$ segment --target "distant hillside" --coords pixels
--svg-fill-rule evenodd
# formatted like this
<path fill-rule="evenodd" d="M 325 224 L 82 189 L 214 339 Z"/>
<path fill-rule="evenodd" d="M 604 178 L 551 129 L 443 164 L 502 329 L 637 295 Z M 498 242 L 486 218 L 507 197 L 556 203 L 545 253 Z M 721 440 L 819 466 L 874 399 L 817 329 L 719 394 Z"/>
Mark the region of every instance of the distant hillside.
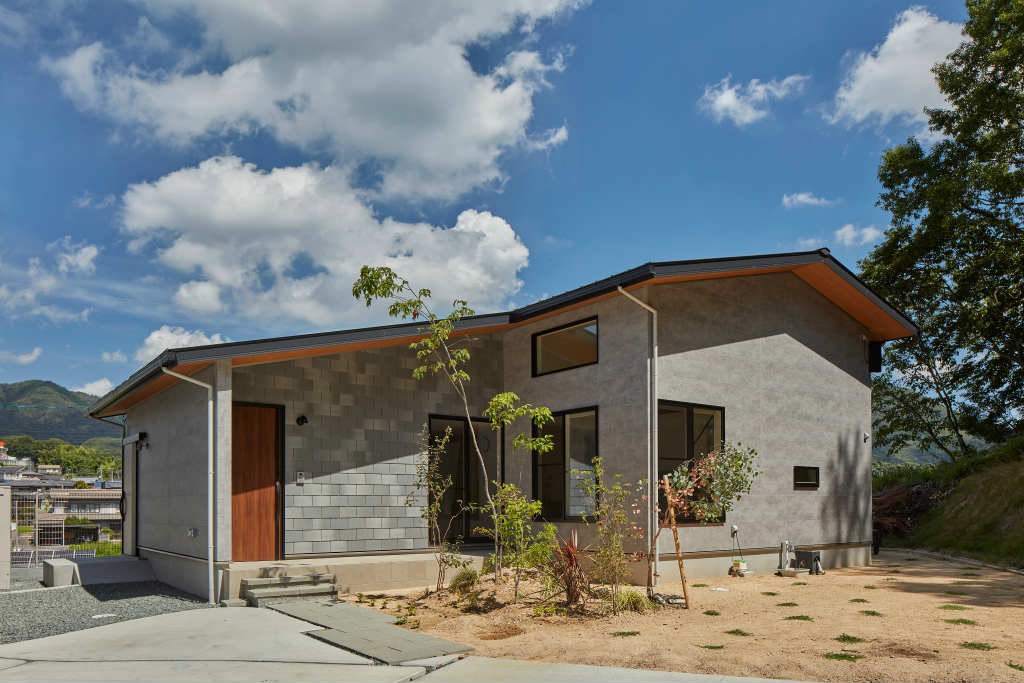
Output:
<path fill-rule="evenodd" d="M 27 435 L 37 439 L 58 438 L 73 444 L 80 444 L 86 440 L 98 437 L 120 437 L 120 429 L 86 417 L 84 407 L 95 401 L 96 397 L 84 393 L 71 391 L 53 382 L 40 380 L 28 380 L 21 382 L 6 384 L 0 383 L 0 435 Z"/>

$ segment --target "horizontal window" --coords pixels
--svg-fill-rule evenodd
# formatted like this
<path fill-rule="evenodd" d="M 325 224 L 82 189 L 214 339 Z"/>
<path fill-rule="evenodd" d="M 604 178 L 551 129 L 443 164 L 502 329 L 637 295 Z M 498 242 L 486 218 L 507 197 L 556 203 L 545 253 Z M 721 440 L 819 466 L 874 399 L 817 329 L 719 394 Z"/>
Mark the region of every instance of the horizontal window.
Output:
<path fill-rule="evenodd" d="M 793 470 L 794 480 L 794 487 L 799 488 L 818 488 L 820 484 L 820 474 L 819 467 L 803 466 L 794 466 Z"/>
<path fill-rule="evenodd" d="M 551 435 L 554 448 L 546 453 L 534 453 L 533 466 L 533 497 L 542 503 L 541 517 L 547 520 L 572 519 L 592 515 L 594 511 L 594 502 L 587 489 L 593 478 L 593 462 L 597 455 L 597 409 L 553 414 L 555 419 L 541 430 L 535 430 L 535 436 Z"/>
<path fill-rule="evenodd" d="M 720 447 L 724 439 L 724 408 L 720 407 L 664 401 L 659 401 L 658 434 L 658 482 L 685 463 L 693 464 L 697 460 Z M 667 509 L 664 493 L 659 488 L 659 507 L 664 522 Z M 699 521 L 691 514 L 680 516 L 677 511 L 677 523 L 694 523 Z M 704 493 L 699 489 L 694 492 L 694 498 L 699 499 Z M 724 516 L 720 519 L 713 522 L 724 522 Z"/>
<path fill-rule="evenodd" d="M 598 320 L 594 318 L 533 334 L 533 376 L 537 376 L 592 364 L 598 363 Z"/>

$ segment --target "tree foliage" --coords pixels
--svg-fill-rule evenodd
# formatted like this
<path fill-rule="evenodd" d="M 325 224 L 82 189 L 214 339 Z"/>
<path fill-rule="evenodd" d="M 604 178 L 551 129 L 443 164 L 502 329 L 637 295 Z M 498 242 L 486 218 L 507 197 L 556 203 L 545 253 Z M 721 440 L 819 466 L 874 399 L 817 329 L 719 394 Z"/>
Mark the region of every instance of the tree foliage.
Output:
<path fill-rule="evenodd" d="M 102 472 L 104 476 L 109 477 L 111 473 L 120 470 L 120 457 L 111 456 L 106 450 L 70 444 L 63 440 L 54 438 L 39 441 L 29 436 L 18 435 L 14 436 L 0 436 L 0 441 L 4 442 L 10 456 L 18 458 L 29 457 L 37 464 L 60 464 L 64 475 L 96 476 Z"/>
<path fill-rule="evenodd" d="M 921 338 L 896 341 L 887 350 L 886 358 L 890 371 L 878 385 L 884 394 L 880 425 L 909 442 L 934 443 L 954 458 L 966 451 L 965 432 L 996 441 L 1024 428 L 1024 142 L 1024 4 L 1018 0 L 969 0 L 965 43 L 932 70 L 949 107 L 926 110 L 930 129 L 939 139 L 927 149 L 915 138 L 884 153 L 878 172 L 883 189 L 879 203 L 893 217 L 885 238 L 861 264 L 864 280 L 912 317 L 921 327 Z M 928 407 L 942 416 L 939 424 L 923 410 Z"/>

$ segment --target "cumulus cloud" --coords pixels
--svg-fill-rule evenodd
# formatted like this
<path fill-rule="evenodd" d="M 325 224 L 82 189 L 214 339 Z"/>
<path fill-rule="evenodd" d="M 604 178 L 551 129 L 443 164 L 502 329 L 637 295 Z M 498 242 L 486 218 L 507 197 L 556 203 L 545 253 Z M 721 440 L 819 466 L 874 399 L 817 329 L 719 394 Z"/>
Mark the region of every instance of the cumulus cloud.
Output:
<path fill-rule="evenodd" d="M 35 362 L 42 354 L 42 347 L 36 347 L 30 352 L 20 354 L 4 350 L 0 350 L 0 363 L 15 363 L 21 365 L 27 365 Z"/>
<path fill-rule="evenodd" d="M 104 362 L 118 362 L 120 363 L 127 362 L 128 358 L 119 348 L 118 350 L 111 352 L 102 351 L 101 357 Z"/>
<path fill-rule="evenodd" d="M 58 270 L 62 273 L 75 273 L 88 275 L 95 272 L 95 260 L 99 253 L 99 247 L 85 242 L 73 243 L 70 236 L 66 236 L 61 239 L 50 244 L 49 248 L 57 252 L 56 259 Z"/>
<path fill-rule="evenodd" d="M 742 127 L 762 119 L 769 114 L 768 105 L 772 100 L 780 100 L 800 93 L 811 76 L 795 74 L 779 80 L 762 81 L 758 79 L 752 79 L 745 85 L 740 83 L 732 84 L 730 74 L 716 84 L 707 86 L 698 101 L 698 107 L 719 123 L 726 119 L 730 120 L 736 125 Z"/>
<path fill-rule="evenodd" d="M 464 210 L 450 227 L 379 218 L 350 184 L 343 169 L 310 165 L 263 170 L 234 156 L 210 158 L 197 166 L 178 170 L 155 181 L 130 186 L 123 197 L 123 229 L 138 251 L 159 236 L 158 261 L 192 278 L 179 288 L 174 301 L 194 313 L 232 312 L 260 321 L 288 319 L 323 325 L 346 326 L 369 315 L 351 296 L 351 286 L 362 264 L 389 264 L 419 286 L 430 287 L 441 304 L 459 295 L 481 310 L 501 308 L 523 287 L 517 273 L 528 264 L 529 252 L 507 221 L 488 212 Z"/>
<path fill-rule="evenodd" d="M 859 228 L 852 224 L 846 224 L 834 232 L 835 239 L 841 246 L 861 246 L 875 243 L 884 233 L 873 225 Z"/>
<path fill-rule="evenodd" d="M 219 334 L 208 335 L 200 330 L 188 330 L 180 326 L 164 325 L 149 333 L 135 354 L 135 359 L 140 362 L 148 362 L 167 349 L 225 343 L 231 340 Z"/>
<path fill-rule="evenodd" d="M 884 41 L 869 51 L 847 54 L 849 66 L 835 97 L 833 110 L 825 116 L 832 123 L 858 125 L 873 121 L 884 124 L 894 120 L 921 127 L 921 134 L 928 135 L 923 107 L 944 107 L 946 103 L 931 72 L 931 67 L 957 48 L 963 40 L 962 25 L 941 20 L 922 7 L 911 7 L 900 14 Z"/>
<path fill-rule="evenodd" d="M 380 177 L 374 188 L 380 196 L 453 199 L 471 188 L 504 180 L 499 157 L 511 148 L 546 149 L 566 141 L 566 127 L 535 134 L 530 129 L 535 93 L 551 86 L 550 75 L 564 69 L 564 55 L 510 48 L 498 66 L 486 73 L 477 73 L 466 58 L 466 46 L 514 32 L 532 33 L 540 22 L 577 8 L 579 0 L 515 0 L 511 2 L 427 3 L 388 2 L 342 3 L 329 0 L 300 3 L 273 3 L 249 0 L 180 0 L 152 8 L 155 22 L 161 13 L 184 9 L 194 14 L 203 26 L 203 53 L 227 57 L 225 68 L 197 68 L 197 54 L 186 55 L 171 69 L 151 70 L 123 58 L 113 46 L 98 42 L 81 46 L 66 55 L 45 59 L 43 64 L 77 107 L 142 129 L 164 141 L 181 145 L 209 135 L 269 133 L 279 140 L 311 151 L 327 151 L 349 163 L 372 162 Z M 139 29 L 150 35 L 158 29 L 148 20 Z"/>
<path fill-rule="evenodd" d="M 810 192 L 799 192 L 791 194 L 784 194 L 782 198 L 782 205 L 787 209 L 809 206 L 820 207 L 830 206 L 836 203 L 836 201 L 817 196 Z"/>
<path fill-rule="evenodd" d="M 74 391 L 80 392 L 95 396 L 102 396 L 106 394 L 114 388 L 113 382 L 106 378 L 102 378 L 71 389 Z"/>

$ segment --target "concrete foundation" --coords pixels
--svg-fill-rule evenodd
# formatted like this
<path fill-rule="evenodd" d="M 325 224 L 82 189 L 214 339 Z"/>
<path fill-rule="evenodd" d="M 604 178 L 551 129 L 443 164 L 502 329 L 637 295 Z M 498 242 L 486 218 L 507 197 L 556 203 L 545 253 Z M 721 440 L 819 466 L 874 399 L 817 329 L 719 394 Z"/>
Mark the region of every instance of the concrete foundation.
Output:
<path fill-rule="evenodd" d="M 62 559 L 52 559 L 43 562 L 43 582 L 46 587 L 68 586 L 74 584 L 76 564 L 70 560 Z"/>

